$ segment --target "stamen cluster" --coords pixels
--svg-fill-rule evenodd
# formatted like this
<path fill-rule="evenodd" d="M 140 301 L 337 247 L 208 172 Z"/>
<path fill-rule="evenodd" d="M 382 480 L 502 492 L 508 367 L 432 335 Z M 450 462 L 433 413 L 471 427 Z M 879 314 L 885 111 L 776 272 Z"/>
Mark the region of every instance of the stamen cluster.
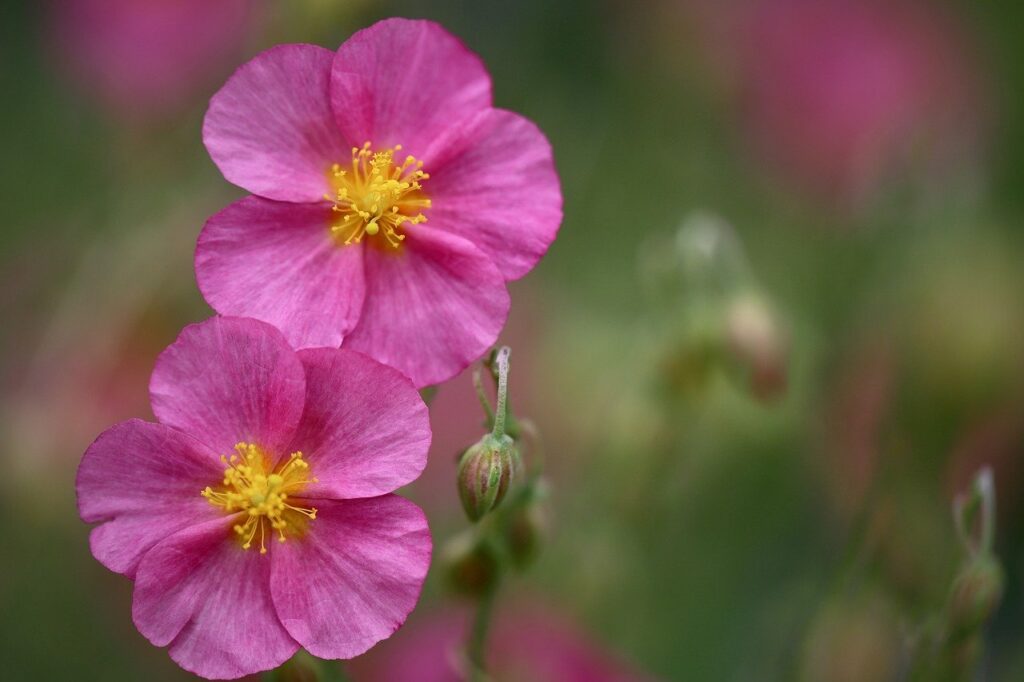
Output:
<path fill-rule="evenodd" d="M 402 148 L 401 144 L 382 151 L 371 150 L 371 142 L 367 141 L 362 147 L 352 147 L 351 167 L 346 169 L 337 164 L 332 165 L 329 175 L 336 195 L 325 194 L 324 198 L 333 203 L 332 210 L 340 215 L 340 220 L 330 228 L 332 232 L 344 245 L 359 244 L 365 235 L 374 236 L 381 233 L 390 247 L 397 249 L 406 236 L 398 231 L 405 224 L 417 224 L 426 222 L 427 218 L 420 210 L 431 206 L 431 200 L 423 195 L 421 182 L 430 176 L 422 170 L 423 162 L 410 155 L 406 156 L 402 164 L 396 165 L 394 157 Z"/>
<path fill-rule="evenodd" d="M 227 465 L 223 480 L 224 490 L 216 491 L 208 486 L 200 494 L 227 512 L 245 512 L 244 522 L 236 524 L 233 529 L 242 540 L 244 549 L 249 549 L 258 531 L 260 539 L 260 554 L 266 554 L 266 522 L 278 535 L 279 542 L 286 542 L 285 530 L 299 531 L 298 517 L 290 517 L 290 511 L 315 520 L 317 508 L 296 506 L 288 503 L 289 495 L 287 491 L 295 491 L 299 486 L 317 482 L 316 478 L 305 478 L 310 465 L 303 459 L 302 452 L 294 452 L 275 472 L 267 474 L 268 457 L 257 445 L 242 442 L 235 445 L 236 454 L 220 458 Z"/>

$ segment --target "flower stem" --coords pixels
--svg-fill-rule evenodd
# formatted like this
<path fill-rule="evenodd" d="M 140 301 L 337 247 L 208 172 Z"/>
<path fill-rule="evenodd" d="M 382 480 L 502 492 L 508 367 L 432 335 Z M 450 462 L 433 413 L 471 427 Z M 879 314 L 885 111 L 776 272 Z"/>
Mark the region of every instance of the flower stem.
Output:
<path fill-rule="evenodd" d="M 990 554 L 993 550 L 995 534 L 995 522 L 996 510 L 995 489 L 992 470 L 986 466 L 977 476 L 975 485 L 976 493 L 981 499 L 981 529 L 979 547 L 981 553 Z"/>
<path fill-rule="evenodd" d="M 472 375 L 474 387 L 479 401 L 486 415 L 487 424 L 493 425 L 494 421 L 494 414 L 488 398 L 483 386 L 480 367 L 476 367 Z"/>
<path fill-rule="evenodd" d="M 504 346 L 498 350 L 495 360 L 498 374 L 497 399 L 497 405 L 495 410 L 493 434 L 496 438 L 505 435 L 505 426 L 507 414 L 507 402 L 508 382 L 510 347 Z"/>
<path fill-rule="evenodd" d="M 971 555 L 990 554 L 993 549 L 995 530 L 995 490 L 991 468 L 986 467 L 976 475 L 968 492 L 957 497 L 954 504 L 954 517 L 957 531 L 962 543 Z"/>
<path fill-rule="evenodd" d="M 488 682 L 486 664 L 487 640 L 490 628 L 500 580 L 496 578 L 492 585 L 488 587 L 480 597 L 470 633 L 467 651 L 470 667 L 468 678 L 470 682 Z"/>

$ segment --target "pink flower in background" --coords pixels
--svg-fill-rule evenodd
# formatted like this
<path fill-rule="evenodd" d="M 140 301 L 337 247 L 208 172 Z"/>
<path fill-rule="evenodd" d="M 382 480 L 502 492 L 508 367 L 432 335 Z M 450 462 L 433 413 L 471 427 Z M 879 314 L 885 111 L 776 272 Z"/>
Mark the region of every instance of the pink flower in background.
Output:
<path fill-rule="evenodd" d="M 64 67 L 76 77 L 90 94 L 97 94 L 122 114 L 165 116 L 180 108 L 203 87 L 217 81 L 259 20 L 259 0 L 57 0 L 53 3 L 51 25 L 56 52 L 64 62 Z"/>
<path fill-rule="evenodd" d="M 239 70 L 212 99 L 204 124 L 204 140 L 210 155 L 228 180 L 254 193 L 210 218 L 199 238 L 196 253 L 196 278 L 206 300 L 220 313 L 255 317 L 278 326 L 295 347 L 344 345 L 404 371 L 419 387 L 447 380 L 481 356 L 496 340 L 510 308 L 506 282 L 527 274 L 547 250 L 560 225 L 562 197 L 549 143 L 535 125 L 516 114 L 492 107 L 490 79 L 480 59 L 436 23 L 390 18 L 354 35 L 334 53 L 313 45 L 283 45 L 264 52 Z"/>
<path fill-rule="evenodd" d="M 432 541 L 421 509 L 390 492 L 416 478 L 424 466 L 431 436 L 426 408 L 412 384 L 398 372 L 355 352 L 338 349 L 293 351 L 279 331 L 262 322 L 238 318 L 215 318 L 186 328 L 158 360 L 150 382 L 151 403 L 159 424 L 132 419 L 108 429 L 89 447 L 79 468 L 77 486 L 80 515 L 86 522 L 99 524 L 89 536 L 93 554 L 103 565 L 134 580 L 133 619 L 139 631 L 157 646 L 169 646 L 170 656 L 184 668 L 208 678 L 234 678 L 279 666 L 301 646 L 321 658 L 351 658 L 394 633 L 417 602 L 430 559 Z"/>
<path fill-rule="evenodd" d="M 869 196 L 895 172 L 906 167 L 940 172 L 972 165 L 986 114 L 980 72 L 966 32 L 938 4 L 914 0 L 683 0 L 691 15 L 701 26 L 701 39 L 714 67 L 721 67 L 735 84 L 755 152 L 788 179 L 820 195 L 845 202 Z"/>
<path fill-rule="evenodd" d="M 489 679 L 499 682 L 641 682 L 652 679 L 634 672 L 592 642 L 562 617 L 545 608 L 521 604 L 513 609 L 501 609 L 489 637 L 490 662 Z M 392 640 L 351 663 L 351 672 L 355 682 L 460 682 L 467 679 L 461 666 L 460 649 L 464 647 L 468 618 L 459 610 L 433 614 L 411 625 Z"/>
<path fill-rule="evenodd" d="M 964 162 L 941 157 L 962 153 L 976 131 L 979 115 L 978 89 L 965 40 L 935 6 L 906 0 L 776 0 L 756 3 L 742 27 L 741 90 L 755 139 L 765 156 L 809 186 L 842 198 L 856 197 L 874 189 L 896 165 L 914 160 L 954 165 Z"/>

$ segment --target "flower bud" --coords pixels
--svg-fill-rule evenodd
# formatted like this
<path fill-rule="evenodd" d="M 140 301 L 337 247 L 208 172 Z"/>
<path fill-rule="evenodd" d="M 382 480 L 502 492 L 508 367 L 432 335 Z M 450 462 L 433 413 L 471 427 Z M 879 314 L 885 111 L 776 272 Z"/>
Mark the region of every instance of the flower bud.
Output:
<path fill-rule="evenodd" d="M 283 664 L 274 672 L 272 678 L 273 682 L 320 682 L 323 678 L 320 667 L 321 663 L 304 651 L 300 650 L 294 657 Z M 337 665 L 336 661 L 331 663 Z"/>
<path fill-rule="evenodd" d="M 506 435 L 497 436 L 489 434 L 464 452 L 458 466 L 458 489 L 460 498 L 465 511 L 470 520 L 477 521 L 500 504 L 517 472 L 519 460 L 519 455 L 512 439 Z"/>
<path fill-rule="evenodd" d="M 705 309 L 696 308 L 688 311 L 682 319 L 679 332 L 674 335 L 665 355 L 660 362 L 660 375 L 664 388 L 673 395 L 682 397 L 701 394 L 707 387 L 719 362 L 721 342 L 720 322 Z"/>
<path fill-rule="evenodd" d="M 716 296 L 745 284 L 750 278 L 749 268 L 742 245 L 730 224 L 718 215 L 707 211 L 695 211 L 686 216 L 671 239 L 656 237 L 644 243 L 640 252 L 640 272 L 646 287 L 654 298 L 671 303 L 698 296 Z"/>
<path fill-rule="evenodd" d="M 900 620 L 892 605 L 879 593 L 869 591 L 864 593 L 839 595 L 835 600 L 825 605 L 811 623 L 805 644 L 798 679 L 802 682 L 861 682 L 897 679 L 902 654 Z"/>
<path fill-rule="evenodd" d="M 536 559 L 546 534 L 547 526 L 544 510 L 540 501 L 536 499 L 532 499 L 524 504 L 515 506 L 506 523 L 505 534 L 509 557 L 515 567 L 521 570 L 526 568 Z"/>
<path fill-rule="evenodd" d="M 992 555 L 979 555 L 971 560 L 956 578 L 951 591 L 948 614 L 950 635 L 954 637 L 971 634 L 982 628 L 995 612 L 1001 600 L 1004 586 L 1004 573 L 999 563 Z"/>
<path fill-rule="evenodd" d="M 492 548 L 478 537 L 474 528 L 448 541 L 440 555 L 440 564 L 446 581 L 451 589 L 457 593 L 470 597 L 478 597 L 486 592 L 494 585 L 499 573 L 499 563 Z"/>
<path fill-rule="evenodd" d="M 759 297 L 750 294 L 737 297 L 729 306 L 726 316 L 726 336 L 730 352 L 748 373 L 751 390 L 759 400 L 770 400 L 776 398 L 785 390 L 787 377 L 787 337 L 771 308 Z"/>

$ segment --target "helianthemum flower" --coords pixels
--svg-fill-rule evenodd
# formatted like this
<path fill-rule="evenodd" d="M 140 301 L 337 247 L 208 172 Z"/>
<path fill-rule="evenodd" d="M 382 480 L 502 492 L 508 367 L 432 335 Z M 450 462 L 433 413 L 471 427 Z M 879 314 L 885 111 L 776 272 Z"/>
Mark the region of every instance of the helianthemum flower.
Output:
<path fill-rule="evenodd" d="M 170 656 L 186 669 L 208 678 L 233 678 L 279 666 L 301 646 L 320 658 L 351 658 L 397 630 L 416 603 L 429 563 L 432 545 L 425 517 L 417 506 L 390 492 L 416 478 L 424 466 L 431 436 L 426 407 L 407 377 L 355 351 L 322 348 L 295 352 L 276 328 L 252 319 L 216 318 L 188 327 L 159 358 L 150 385 L 152 407 L 160 423 L 131 420 L 108 429 L 87 450 L 78 471 L 77 488 L 80 514 L 85 521 L 99 524 L 89 537 L 94 556 L 107 567 L 134 579 L 133 619 L 140 632 L 157 646 L 169 646 Z"/>
<path fill-rule="evenodd" d="M 529 272 L 553 241 L 561 220 L 561 193 L 548 140 L 529 120 L 492 106 L 490 80 L 481 60 L 441 27 L 431 22 L 389 19 L 353 35 L 336 53 L 313 45 L 284 45 L 268 50 L 241 68 L 212 99 L 202 130 L 208 151 L 227 179 L 253 193 L 209 219 L 199 239 L 196 254 L 196 279 L 207 301 L 220 313 L 255 317 L 278 326 L 295 347 L 344 345 L 401 370 L 419 386 L 446 381 L 494 344 L 510 305 L 505 283 Z"/>

